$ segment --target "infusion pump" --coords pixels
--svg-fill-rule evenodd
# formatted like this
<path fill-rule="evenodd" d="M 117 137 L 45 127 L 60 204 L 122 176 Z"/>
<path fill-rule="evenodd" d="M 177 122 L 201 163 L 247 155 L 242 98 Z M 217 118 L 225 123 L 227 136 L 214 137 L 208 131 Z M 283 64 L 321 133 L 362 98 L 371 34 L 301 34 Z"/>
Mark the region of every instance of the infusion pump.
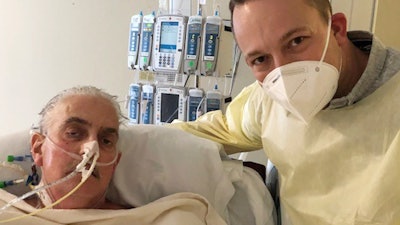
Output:
<path fill-rule="evenodd" d="M 187 92 L 185 87 L 169 86 L 162 86 L 157 88 L 154 107 L 154 123 L 157 125 L 161 125 L 166 123 L 170 123 L 174 120 L 177 119 L 181 121 L 186 121 L 186 104 Z"/>
<path fill-rule="evenodd" d="M 154 30 L 153 55 L 153 70 L 159 72 L 173 72 L 175 73 L 180 72 L 184 53 L 185 40 L 187 23 L 188 19 L 186 16 L 174 15 L 161 15 L 163 16 L 158 16 L 156 22 Z"/>

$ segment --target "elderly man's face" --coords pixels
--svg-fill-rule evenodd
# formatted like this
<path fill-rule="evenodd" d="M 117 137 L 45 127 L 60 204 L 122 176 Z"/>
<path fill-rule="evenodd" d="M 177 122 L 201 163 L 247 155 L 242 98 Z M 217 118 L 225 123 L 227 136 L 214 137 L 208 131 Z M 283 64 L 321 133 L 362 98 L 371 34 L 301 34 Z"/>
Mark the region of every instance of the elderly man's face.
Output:
<path fill-rule="evenodd" d="M 56 105 L 54 109 L 49 112 L 48 128 L 45 128 L 47 138 L 42 137 L 41 140 L 37 139 L 40 144 L 36 146 L 33 140 L 32 147 L 36 164 L 42 168 L 42 178 L 46 184 L 59 180 L 74 171 L 77 165 L 80 161 L 63 152 L 60 148 L 73 153 L 83 155 L 82 145 L 87 142 L 95 140 L 98 142 L 100 154 L 99 161 L 104 162 L 111 162 L 117 153 L 119 158 L 121 156 L 117 152 L 116 145 L 118 138 L 118 130 L 119 124 L 117 112 L 109 101 L 99 97 L 80 95 L 75 95 L 66 98 Z M 104 196 L 118 161 L 108 166 L 100 166 L 96 167 L 95 171 L 88 179 L 73 195 L 62 202 L 56 207 L 61 208 L 92 208 L 104 200 Z M 67 181 L 46 190 L 54 201 L 60 198 L 69 192 L 78 185 L 81 179 L 81 173 Z"/>

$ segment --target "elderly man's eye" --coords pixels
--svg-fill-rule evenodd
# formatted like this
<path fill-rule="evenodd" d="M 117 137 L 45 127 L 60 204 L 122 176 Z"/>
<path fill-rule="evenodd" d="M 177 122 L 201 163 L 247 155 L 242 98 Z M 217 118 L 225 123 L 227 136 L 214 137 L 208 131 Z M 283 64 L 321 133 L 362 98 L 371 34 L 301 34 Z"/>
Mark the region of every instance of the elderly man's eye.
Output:
<path fill-rule="evenodd" d="M 67 138 L 74 139 L 78 139 L 82 137 L 83 136 L 83 132 L 79 130 L 75 129 L 67 129 L 64 133 L 64 137 Z"/>
<path fill-rule="evenodd" d="M 109 145 L 107 146 L 112 145 L 113 145 L 113 142 L 110 140 L 105 138 L 101 140 L 103 141 L 101 142 L 105 145 Z"/>
<path fill-rule="evenodd" d="M 99 142 L 101 143 L 99 143 L 103 148 L 110 149 L 114 149 L 116 145 L 117 141 L 117 139 L 112 136 L 110 137 L 103 137 L 98 140 L 100 140 Z"/>
<path fill-rule="evenodd" d="M 77 132 L 66 132 L 66 135 L 69 137 L 78 137 L 79 135 L 79 133 Z"/>

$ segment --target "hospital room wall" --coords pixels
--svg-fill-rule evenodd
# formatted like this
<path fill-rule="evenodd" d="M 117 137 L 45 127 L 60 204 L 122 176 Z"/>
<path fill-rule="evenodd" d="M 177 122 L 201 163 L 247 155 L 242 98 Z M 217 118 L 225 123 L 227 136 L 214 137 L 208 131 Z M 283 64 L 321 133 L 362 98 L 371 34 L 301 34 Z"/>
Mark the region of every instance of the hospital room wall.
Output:
<path fill-rule="evenodd" d="M 143 10 L 150 11 L 156 1 L 120 0 L 111 1 L 107 0 L 64 0 L 60 1 L 48 0 L 2 0 L 0 10 L 0 100 L 1 104 L 0 115 L 0 134 L 3 134 L 28 128 L 37 118 L 38 113 L 46 102 L 59 91 L 77 85 L 92 85 L 102 88 L 111 93 L 120 96 L 119 101 L 123 100 L 126 94 L 131 75 L 127 68 L 126 59 L 130 16 L 136 11 L 137 2 L 141 2 Z"/>
<path fill-rule="evenodd" d="M 0 100 L 1 104 L 0 115 L 0 135 L 29 128 L 33 122 L 37 120 L 37 115 L 45 103 L 53 96 L 61 90 L 77 85 L 94 85 L 118 96 L 122 106 L 124 106 L 125 97 L 128 93 L 128 85 L 134 81 L 134 72 L 127 69 L 127 49 L 130 17 L 142 10 L 145 15 L 158 10 L 158 0 L 117 0 L 113 1 L 105 0 L 65 0 L 61 1 L 47 0 L 2 0 L 0 10 Z M 228 72 L 231 65 L 232 53 L 232 34 L 224 31 L 221 46 L 219 66 L 221 75 Z M 208 1 L 205 11 L 209 16 L 212 12 L 212 1 Z M 221 17 L 229 18 L 227 7 L 221 7 Z M 237 93 L 244 84 L 239 81 L 233 93 Z M 221 4 L 227 5 L 227 0 L 223 0 Z"/>
<path fill-rule="evenodd" d="M 36 116 L 46 102 L 60 90 L 76 85 L 94 85 L 118 96 L 122 106 L 128 91 L 128 86 L 133 80 L 133 72 L 127 69 L 126 61 L 129 21 L 131 16 L 141 10 L 145 13 L 150 13 L 158 4 L 158 0 L 141 1 L 137 0 L 65 0 L 61 1 L 47 0 L 2 0 L 0 10 L 0 100 L 1 104 L 0 115 L 0 135 L 27 128 L 36 120 Z M 376 15 L 375 31 L 383 41 L 400 48 L 399 39 L 400 32 L 397 25 L 400 2 L 396 0 L 380 0 Z M 232 59 L 232 35 L 227 32 L 223 32 L 219 63 L 222 75 L 230 70 Z M 240 63 L 237 76 L 232 94 L 235 96 L 244 86 L 253 82 L 254 78 L 242 59 Z M 355 11 L 362 12 L 370 0 L 354 0 Z M 228 0 L 221 0 L 221 16 L 228 20 L 230 16 L 227 8 Z M 348 6 L 348 0 L 333 0 L 334 5 Z M 208 1 L 207 14 L 212 12 L 211 6 L 213 1 Z M 353 21 L 365 22 L 362 18 Z M 358 18 L 357 13 L 351 18 Z"/>
<path fill-rule="evenodd" d="M 374 33 L 382 40 L 385 45 L 393 47 L 400 50 L 400 28 L 399 24 L 400 18 L 400 1 L 396 0 L 379 0 L 376 10 L 376 19 L 374 29 Z"/>

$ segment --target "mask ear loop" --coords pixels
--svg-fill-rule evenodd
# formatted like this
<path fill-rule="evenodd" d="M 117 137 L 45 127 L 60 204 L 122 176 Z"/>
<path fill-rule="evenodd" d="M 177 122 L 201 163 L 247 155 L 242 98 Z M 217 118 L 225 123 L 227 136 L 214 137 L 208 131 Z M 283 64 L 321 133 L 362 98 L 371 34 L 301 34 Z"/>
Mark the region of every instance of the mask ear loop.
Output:
<path fill-rule="evenodd" d="M 321 66 L 325 57 L 329 43 L 331 29 L 331 25 L 332 21 L 330 16 L 328 23 L 328 27 L 326 40 L 322 56 L 317 67 L 315 68 L 316 72 L 319 72 Z"/>
<path fill-rule="evenodd" d="M 340 61 L 339 72 L 338 70 L 339 75 L 340 75 L 342 71 L 343 57 L 342 51 L 340 48 Z"/>

